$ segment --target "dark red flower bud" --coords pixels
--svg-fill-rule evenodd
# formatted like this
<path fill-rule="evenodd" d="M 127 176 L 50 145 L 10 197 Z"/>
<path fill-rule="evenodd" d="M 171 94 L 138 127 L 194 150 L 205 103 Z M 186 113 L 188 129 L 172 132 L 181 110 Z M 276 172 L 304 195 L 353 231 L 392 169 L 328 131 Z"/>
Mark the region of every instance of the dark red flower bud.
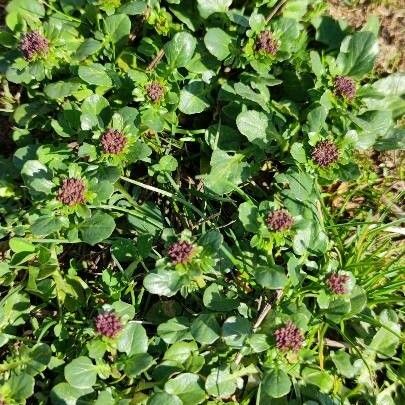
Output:
<path fill-rule="evenodd" d="M 116 336 L 123 328 L 122 324 L 120 319 L 115 312 L 105 312 L 98 315 L 95 319 L 95 328 L 98 333 L 104 336 L 112 338 Z"/>
<path fill-rule="evenodd" d="M 178 241 L 170 246 L 168 250 L 168 255 L 174 264 L 183 264 L 189 262 L 192 256 L 193 251 L 194 247 L 192 244 L 186 241 Z"/>
<path fill-rule="evenodd" d="M 266 221 L 267 225 L 271 230 L 276 231 L 282 231 L 286 230 L 291 229 L 292 226 L 294 221 L 292 217 L 287 210 L 283 210 L 281 209 L 269 213 L 267 218 Z"/>
<path fill-rule="evenodd" d="M 59 188 L 57 197 L 60 202 L 64 204 L 69 206 L 73 206 L 77 204 L 81 204 L 85 202 L 85 186 L 84 182 L 80 179 L 72 178 L 68 178 L 63 180 L 61 187 Z"/>
<path fill-rule="evenodd" d="M 281 327 L 275 331 L 276 346 L 279 350 L 286 351 L 290 350 L 297 351 L 301 348 L 304 340 L 304 337 L 299 328 L 290 321 L 289 321 L 282 327 Z"/>
<path fill-rule="evenodd" d="M 103 152 L 107 154 L 119 154 L 123 150 L 127 143 L 127 139 L 123 133 L 118 130 L 114 129 L 108 129 L 102 136 L 100 141 Z"/>
<path fill-rule="evenodd" d="M 335 294 L 345 294 L 349 291 L 347 290 L 348 286 L 347 285 L 350 279 L 351 278 L 347 275 L 332 273 L 327 280 L 327 284 L 330 290 Z"/>
<path fill-rule="evenodd" d="M 335 91 L 336 94 L 350 100 L 353 99 L 356 94 L 356 86 L 355 81 L 351 78 L 347 76 L 337 76 L 334 81 Z"/>
<path fill-rule="evenodd" d="M 279 48 L 279 45 L 276 39 L 274 39 L 272 34 L 271 31 L 265 30 L 267 31 L 262 31 L 258 36 L 256 40 L 256 50 L 258 51 L 262 51 L 269 54 L 274 55 L 276 54 Z"/>
<path fill-rule="evenodd" d="M 328 140 L 324 140 L 317 143 L 312 152 L 312 158 L 316 164 L 322 167 L 326 167 L 334 163 L 338 160 L 339 156 L 339 151 L 337 145 L 332 141 Z"/>
<path fill-rule="evenodd" d="M 164 88 L 160 83 L 155 81 L 150 83 L 146 86 L 146 92 L 150 100 L 155 103 L 160 101 L 163 97 L 165 92 Z"/>
<path fill-rule="evenodd" d="M 47 53 L 49 49 L 49 44 L 48 40 L 39 33 L 34 31 L 23 34 L 20 43 L 20 49 L 25 59 L 29 61 L 33 59 L 37 55 L 43 55 Z"/>

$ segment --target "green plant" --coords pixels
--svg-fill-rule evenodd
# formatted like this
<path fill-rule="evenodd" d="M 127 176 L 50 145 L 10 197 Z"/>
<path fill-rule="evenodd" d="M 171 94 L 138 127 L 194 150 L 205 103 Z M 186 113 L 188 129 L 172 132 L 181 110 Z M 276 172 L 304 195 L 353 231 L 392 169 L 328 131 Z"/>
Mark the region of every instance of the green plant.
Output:
<path fill-rule="evenodd" d="M 351 403 L 400 402 L 403 398 L 401 313 L 403 257 L 396 236 L 401 223 L 385 215 L 370 219 L 364 211 L 358 220 L 348 219 L 328 206 L 328 187 L 341 180 L 355 185 L 368 175 L 357 152 L 374 147 L 385 151 L 403 147 L 403 129 L 396 124 L 405 110 L 403 74 L 397 73 L 375 81 L 371 73 L 378 50 L 377 29 L 372 23 L 358 33 L 323 15 L 324 3 L 319 0 L 261 1 L 201 0 L 133 1 L 116 0 L 11 0 L 6 7 L 5 26 L 0 30 L 1 119 L 12 141 L 0 158 L 0 213 L 1 217 L 0 308 L 0 402 L 6 403 L 190 405 L 205 404 Z"/>

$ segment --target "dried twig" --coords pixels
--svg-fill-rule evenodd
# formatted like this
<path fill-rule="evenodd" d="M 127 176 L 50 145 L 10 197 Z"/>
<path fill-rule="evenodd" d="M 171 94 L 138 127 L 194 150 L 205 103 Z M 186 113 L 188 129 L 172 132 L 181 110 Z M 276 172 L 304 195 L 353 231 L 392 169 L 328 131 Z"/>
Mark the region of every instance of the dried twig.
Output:
<path fill-rule="evenodd" d="M 254 334 L 258 329 L 272 308 L 273 304 L 277 304 L 280 300 L 283 294 L 282 290 L 277 290 L 276 293 L 275 301 L 266 303 L 266 304 L 261 312 L 258 317 L 252 329 Z M 239 365 L 243 357 L 243 356 L 242 352 L 239 352 L 235 360 L 235 365 Z"/>
<path fill-rule="evenodd" d="M 157 54 L 153 60 L 150 63 L 147 68 L 147 72 L 148 71 L 154 70 L 161 60 L 163 58 L 164 54 L 164 50 L 162 48 Z"/>
<path fill-rule="evenodd" d="M 268 23 L 273 17 L 282 7 L 287 1 L 288 0 L 281 0 L 273 9 L 267 17 L 266 19 L 266 23 Z"/>

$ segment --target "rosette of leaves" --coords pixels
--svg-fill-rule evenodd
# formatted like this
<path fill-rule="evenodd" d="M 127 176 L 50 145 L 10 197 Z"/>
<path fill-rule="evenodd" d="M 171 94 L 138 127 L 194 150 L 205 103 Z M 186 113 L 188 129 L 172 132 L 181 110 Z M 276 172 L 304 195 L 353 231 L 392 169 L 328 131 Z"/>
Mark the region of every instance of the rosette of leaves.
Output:
<path fill-rule="evenodd" d="M 220 258 L 218 252 L 222 244 L 222 237 L 219 232 L 213 231 L 209 231 L 201 236 L 197 241 L 194 241 L 188 231 L 184 231 L 178 239 L 171 238 L 171 243 L 168 247 L 167 256 L 160 259 L 156 262 L 155 268 L 151 273 L 147 274 L 144 280 L 144 287 L 150 292 L 158 295 L 170 297 L 180 291 L 183 296 L 187 296 L 192 291 L 203 288 L 206 284 L 206 281 L 221 274 L 216 265 Z M 176 253 L 172 252 L 174 247 Z"/>
<path fill-rule="evenodd" d="M 46 79 L 51 79 L 53 75 L 61 66 L 65 66 L 72 63 L 72 55 L 81 44 L 80 36 L 74 25 L 60 19 L 51 19 L 43 23 L 39 18 L 44 16 L 45 12 L 39 2 L 34 1 L 33 9 L 39 13 L 39 15 L 32 14 L 33 20 L 31 24 L 23 26 L 16 24 L 13 18 L 8 19 L 8 27 L 13 33 L 16 39 L 6 44 L 8 51 L 5 56 L 5 62 L 7 66 L 6 75 L 7 79 L 13 83 L 23 83 L 27 84 L 33 81 L 40 82 Z M 11 1 L 7 7 L 9 15 L 18 15 L 24 8 L 23 2 Z"/>
<path fill-rule="evenodd" d="M 247 61 L 260 75 L 267 76 L 272 64 L 288 59 L 305 47 L 306 43 L 306 36 L 301 27 L 295 19 L 284 17 L 279 17 L 274 19 L 269 23 L 266 22 L 266 18 L 261 14 L 256 12 L 251 15 L 249 19 L 249 28 L 246 32 L 247 39 L 243 49 L 243 56 Z"/>
<path fill-rule="evenodd" d="M 255 234 L 251 240 L 251 246 L 256 247 L 270 253 L 274 247 L 276 248 L 284 246 L 291 238 L 294 234 L 294 226 L 298 220 L 293 215 L 286 210 L 281 208 L 277 202 L 263 201 L 257 207 L 251 202 L 242 203 L 239 207 L 239 218 L 247 231 Z"/>
<path fill-rule="evenodd" d="M 79 147 L 78 152 L 80 157 L 85 158 L 89 161 L 99 161 L 103 164 L 111 166 L 116 166 L 121 169 L 129 164 L 139 161 L 148 162 L 152 151 L 139 135 L 139 131 L 137 127 L 139 119 L 139 113 L 137 109 L 130 107 L 124 107 L 113 114 L 109 123 L 102 127 L 95 128 L 92 137 L 98 139 L 91 143 L 85 142 Z"/>
<path fill-rule="evenodd" d="M 29 160 L 23 165 L 22 172 L 24 182 L 33 197 L 40 205 L 40 209 L 35 209 L 29 214 L 30 230 L 35 236 L 63 235 L 71 240 L 82 240 L 91 244 L 97 243 L 110 236 L 115 228 L 114 217 L 96 208 L 109 200 L 114 191 L 114 184 L 119 176 L 119 171 L 113 168 L 96 171 L 92 168 L 75 164 L 70 164 L 63 173 L 50 169 L 38 160 Z"/>
<path fill-rule="evenodd" d="M 171 90 L 169 81 L 160 78 L 152 75 L 148 75 L 143 72 L 134 70 L 128 73 L 134 84 L 133 96 L 136 101 L 141 102 L 141 106 L 140 111 L 142 124 L 145 129 L 150 129 L 157 132 L 161 132 L 164 128 L 167 129 L 172 124 L 177 125 L 176 118 L 172 113 L 177 107 L 179 95 Z"/>

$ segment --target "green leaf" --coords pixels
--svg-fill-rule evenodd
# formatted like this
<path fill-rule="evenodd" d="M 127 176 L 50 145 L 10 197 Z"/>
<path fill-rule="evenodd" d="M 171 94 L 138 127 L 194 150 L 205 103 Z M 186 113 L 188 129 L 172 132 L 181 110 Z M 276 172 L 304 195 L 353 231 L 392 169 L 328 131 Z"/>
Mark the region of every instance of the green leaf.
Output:
<path fill-rule="evenodd" d="M 308 114 L 307 118 L 310 132 L 319 132 L 325 125 L 325 121 L 328 115 L 328 111 L 322 106 L 318 106 L 310 111 Z"/>
<path fill-rule="evenodd" d="M 191 356 L 193 352 L 198 352 L 198 347 L 195 341 L 189 342 L 176 342 L 165 352 L 164 356 L 164 360 L 169 360 L 175 361 L 180 364 L 185 363 L 190 356 Z"/>
<path fill-rule="evenodd" d="M 290 152 L 295 161 L 299 163 L 305 163 L 307 159 L 306 160 L 306 155 L 305 150 L 302 143 L 296 142 L 291 146 Z"/>
<path fill-rule="evenodd" d="M 117 11 L 119 13 L 131 15 L 138 15 L 143 14 L 146 10 L 147 5 L 145 1 L 135 0 L 134 0 L 122 5 Z"/>
<path fill-rule="evenodd" d="M 49 84 L 44 87 L 44 94 L 51 99 L 62 99 L 66 97 L 70 96 L 74 93 L 80 88 L 81 84 L 77 82 L 71 81 L 60 81 L 58 82 Z"/>
<path fill-rule="evenodd" d="M 64 373 L 66 381 L 73 387 L 80 389 L 87 389 L 92 387 L 96 383 L 97 377 L 97 368 L 88 357 L 81 356 L 75 359 L 71 362 L 65 366 Z"/>
<path fill-rule="evenodd" d="M 325 371 L 321 370 L 311 367 L 305 367 L 302 371 L 302 375 L 303 379 L 307 384 L 311 384 L 315 385 L 320 388 L 321 392 L 325 392 L 326 393 L 330 391 L 333 387 L 334 380 L 332 376 Z"/>
<path fill-rule="evenodd" d="M 80 225 L 80 229 L 82 240 L 90 245 L 94 245 L 101 242 L 106 239 L 111 235 L 115 228 L 115 221 L 110 215 L 106 213 L 96 212 L 93 216 L 85 221 Z"/>
<path fill-rule="evenodd" d="M 172 40 L 164 46 L 165 54 L 169 64 L 173 68 L 184 67 L 192 59 L 195 49 L 197 41 L 190 33 L 186 32 L 180 32 L 175 34 Z"/>
<path fill-rule="evenodd" d="M 405 73 L 397 72 L 374 82 L 372 85 L 373 88 L 385 96 L 401 96 L 405 95 Z"/>
<path fill-rule="evenodd" d="M 125 373 L 128 377 L 134 378 L 141 374 L 153 365 L 154 361 L 153 357 L 146 353 L 139 353 L 132 356 L 125 361 L 125 365 L 124 369 Z"/>
<path fill-rule="evenodd" d="M 110 391 L 101 391 L 103 392 L 99 392 L 98 395 L 97 399 L 94 403 L 94 405 L 103 405 L 112 404 L 115 402 L 113 397 Z"/>
<path fill-rule="evenodd" d="M 206 396 L 205 392 L 201 385 L 200 377 L 198 375 L 191 373 L 183 373 L 174 378 L 171 379 L 165 384 L 164 388 L 167 393 L 178 396 L 184 404 L 191 405 L 196 405 L 201 403 L 205 400 Z"/>
<path fill-rule="evenodd" d="M 206 19 L 207 18 L 212 14 L 217 13 L 226 13 L 232 3 L 232 0 L 197 0 L 197 4 L 198 10 L 201 16 Z"/>
<path fill-rule="evenodd" d="M 236 391 L 237 385 L 237 378 L 230 373 L 228 369 L 223 370 L 215 368 L 213 368 L 207 378 L 205 384 L 205 388 L 209 395 L 219 398 L 227 398 L 231 396 Z"/>
<path fill-rule="evenodd" d="M 378 51 L 378 44 L 376 36 L 372 33 L 368 32 L 358 32 L 345 38 L 341 45 L 340 52 L 337 58 L 337 64 L 341 74 L 351 76 L 360 79 L 372 70 Z"/>
<path fill-rule="evenodd" d="M 201 314 L 192 322 L 191 327 L 191 333 L 196 341 L 202 344 L 211 344 L 215 342 L 220 336 L 220 327 L 218 323 L 214 314 Z"/>
<path fill-rule="evenodd" d="M 236 124 L 238 129 L 243 135 L 247 137 L 250 142 L 263 146 L 268 143 L 267 135 L 268 131 L 268 125 L 269 121 L 267 117 L 264 113 L 253 110 L 246 110 L 239 113 L 236 119 Z"/>
<path fill-rule="evenodd" d="M 211 171 L 205 179 L 205 186 L 215 193 L 220 194 L 225 194 L 231 192 L 242 182 L 247 179 L 248 175 L 249 164 L 246 162 L 242 162 L 245 156 L 241 154 L 235 154 L 232 156 L 223 151 L 216 149 L 213 153 L 211 159 Z"/>
<path fill-rule="evenodd" d="M 390 321 L 390 328 L 395 334 L 388 330 L 384 327 L 379 328 L 376 333 L 373 337 L 371 342 L 369 346 L 370 349 L 375 351 L 381 356 L 390 357 L 394 356 L 397 350 L 398 345 L 400 342 L 398 337 L 396 334 L 400 334 L 401 332 L 400 326 Z"/>
<path fill-rule="evenodd" d="M 29 26 L 34 27 L 40 23 L 39 17 L 45 17 L 45 9 L 43 5 L 40 1 L 36 0 L 11 0 L 7 5 L 6 9 L 7 13 L 6 20 L 7 25 L 13 32 L 22 21 L 26 21 Z"/>
<path fill-rule="evenodd" d="M 239 306 L 239 302 L 236 298 L 236 294 L 232 295 L 230 294 L 225 294 L 224 289 L 221 285 L 213 283 L 204 290 L 203 300 L 205 307 L 213 311 L 223 312 L 227 312 L 231 311 L 235 309 Z M 232 297 L 235 295 L 235 298 Z"/>
<path fill-rule="evenodd" d="M 178 396 L 169 394 L 165 392 L 161 392 L 153 395 L 148 402 L 147 405 L 184 405 L 184 404 Z"/>
<path fill-rule="evenodd" d="M 67 383 L 59 383 L 52 388 L 50 398 L 51 396 L 52 404 L 57 405 L 76 405 L 77 400 L 81 397 L 93 392 L 92 388 L 81 389 L 73 387 Z"/>
<path fill-rule="evenodd" d="M 265 374 L 262 383 L 262 388 L 264 392 L 272 398 L 280 398 L 286 395 L 290 392 L 291 387 L 291 383 L 290 379 L 287 374 L 283 371 L 278 369 L 274 369 Z"/>
<path fill-rule="evenodd" d="M 258 209 L 251 201 L 247 201 L 240 205 L 238 210 L 239 214 L 239 218 L 244 227 L 247 231 L 255 233 L 259 230 L 260 224 L 258 220 L 259 213 Z"/>
<path fill-rule="evenodd" d="M 157 329 L 158 336 L 162 338 L 165 343 L 170 344 L 180 341 L 185 340 L 193 338 L 190 333 L 190 322 L 187 318 L 183 317 L 175 317 L 159 325 Z"/>
<path fill-rule="evenodd" d="M 26 399 L 33 395 L 34 391 L 34 387 L 35 381 L 32 376 L 25 373 L 22 373 L 17 375 L 12 375 L 7 382 L 8 388 L 9 388 L 12 399 L 18 403 L 25 403 Z"/>
<path fill-rule="evenodd" d="M 79 46 L 74 57 L 80 61 L 81 61 L 85 59 L 89 56 L 97 52 L 101 49 L 102 45 L 101 42 L 98 41 L 92 38 L 88 38 Z"/>
<path fill-rule="evenodd" d="M 79 66 L 78 73 L 79 77 L 84 81 L 89 84 L 94 85 L 108 87 L 112 87 L 112 81 L 106 71 L 104 67 L 100 64 L 94 63 L 90 65 Z"/>
<path fill-rule="evenodd" d="M 219 28 L 209 28 L 206 33 L 204 37 L 204 43 L 209 52 L 214 56 L 220 61 L 225 60 L 230 53 L 230 46 L 232 41 L 232 37 L 225 32 Z"/>
<path fill-rule="evenodd" d="M 25 184 L 30 190 L 34 195 L 49 195 L 52 191 L 55 186 L 51 180 L 52 176 L 47 167 L 37 160 L 28 160 L 24 165 L 21 171 L 21 175 L 23 179 Z"/>
<path fill-rule="evenodd" d="M 330 302 L 327 312 L 326 317 L 336 323 L 337 323 L 344 319 L 346 316 L 350 311 L 351 307 L 350 305 L 350 301 L 346 300 L 342 298 L 336 298 Z"/>
<path fill-rule="evenodd" d="M 223 339 L 228 346 L 235 347 L 242 347 L 245 340 L 251 332 L 251 326 L 249 321 L 245 318 L 238 316 L 234 316 L 227 318 L 222 327 L 222 335 Z"/>
<path fill-rule="evenodd" d="M 283 288 L 287 284 L 288 280 L 287 276 L 283 268 L 278 266 L 269 267 L 259 266 L 254 269 L 254 277 L 258 284 L 265 288 L 272 289 L 278 289 Z"/>
<path fill-rule="evenodd" d="M 172 270 L 160 270 L 155 273 L 151 273 L 147 274 L 144 280 L 143 284 L 147 291 L 153 294 L 170 297 L 174 295 L 178 292 L 182 285 L 182 281 L 180 276 L 176 272 Z"/>
<path fill-rule="evenodd" d="M 125 302 L 121 301 L 115 301 L 111 306 L 111 307 L 123 322 L 126 322 L 133 319 L 135 315 L 135 310 L 134 306 Z"/>
<path fill-rule="evenodd" d="M 109 105 L 108 101 L 104 97 L 94 94 L 85 99 L 82 105 L 82 113 L 80 118 L 81 126 L 82 130 L 90 130 L 96 126 L 103 129 L 109 118 L 108 113 Z"/>
<path fill-rule="evenodd" d="M 201 81 L 195 81 L 190 83 L 186 86 L 180 91 L 179 110 L 184 113 L 189 115 L 194 114 L 200 113 L 208 108 L 210 104 L 209 103 L 206 97 L 206 85 Z"/>
<path fill-rule="evenodd" d="M 356 285 L 351 293 L 350 298 L 351 309 L 350 310 L 350 316 L 353 316 L 361 312 L 365 307 L 367 303 L 367 296 L 365 290 L 361 287 Z"/>
<path fill-rule="evenodd" d="M 331 358 L 337 369 L 339 374 L 347 378 L 353 378 L 355 375 L 356 370 L 355 369 L 351 363 L 351 359 L 350 355 L 343 350 L 342 350 L 335 352 L 331 352 Z"/>
<path fill-rule="evenodd" d="M 126 324 L 124 328 L 119 335 L 117 343 L 117 347 L 119 351 L 124 352 L 130 356 L 141 353 L 146 353 L 148 348 L 148 338 L 145 330 L 143 326 L 133 321 Z"/>
<path fill-rule="evenodd" d="M 124 14 L 117 14 L 109 16 L 105 19 L 105 31 L 108 37 L 114 44 L 119 42 L 129 35 L 131 28 L 131 22 L 128 16 Z"/>
<path fill-rule="evenodd" d="M 34 235 L 41 236 L 46 236 L 53 233 L 58 232 L 62 227 L 62 222 L 60 218 L 53 215 L 43 216 L 38 218 L 31 226 L 31 230 Z"/>

